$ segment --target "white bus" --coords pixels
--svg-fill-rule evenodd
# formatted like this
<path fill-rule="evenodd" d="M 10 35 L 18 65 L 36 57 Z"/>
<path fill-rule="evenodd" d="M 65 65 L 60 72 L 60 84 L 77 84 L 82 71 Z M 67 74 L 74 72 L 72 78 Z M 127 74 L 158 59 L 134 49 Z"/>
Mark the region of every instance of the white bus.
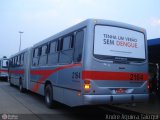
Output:
<path fill-rule="evenodd" d="M 4 80 L 7 81 L 8 79 L 8 59 L 5 57 L 4 57 L 0 59 L 0 80 Z"/>
<path fill-rule="evenodd" d="M 88 19 L 40 42 L 25 50 L 10 57 L 10 83 L 19 86 L 20 90 L 26 89 L 44 96 L 47 107 L 52 107 L 56 101 L 71 106 L 104 104 L 143 102 L 148 100 L 148 91 L 147 87 L 148 73 L 148 62 L 146 38 L 146 33 L 145 29 L 131 25 L 123 23 L 105 20 L 95 19 Z"/>

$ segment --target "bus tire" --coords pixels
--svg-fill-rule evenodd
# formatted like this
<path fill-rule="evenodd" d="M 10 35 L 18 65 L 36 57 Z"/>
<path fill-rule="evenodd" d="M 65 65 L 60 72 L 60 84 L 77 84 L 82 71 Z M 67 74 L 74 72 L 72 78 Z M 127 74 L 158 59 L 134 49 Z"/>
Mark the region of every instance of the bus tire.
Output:
<path fill-rule="evenodd" d="M 48 108 L 53 108 L 53 90 L 51 85 L 49 83 L 45 88 L 45 103 Z"/>
<path fill-rule="evenodd" d="M 22 83 L 22 79 L 20 79 L 19 82 L 19 90 L 20 92 L 24 92 L 23 84 Z"/>

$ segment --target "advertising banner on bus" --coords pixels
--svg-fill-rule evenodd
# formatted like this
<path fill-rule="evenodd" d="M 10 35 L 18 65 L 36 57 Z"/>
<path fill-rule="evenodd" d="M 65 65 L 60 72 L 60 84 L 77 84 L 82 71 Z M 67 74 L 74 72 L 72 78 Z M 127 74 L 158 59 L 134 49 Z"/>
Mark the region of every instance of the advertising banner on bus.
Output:
<path fill-rule="evenodd" d="M 128 29 L 117 27 L 108 26 L 96 25 L 95 27 L 95 31 L 94 48 L 94 54 L 98 55 L 111 56 L 116 56 L 121 57 L 132 58 L 145 59 L 145 49 L 144 34 L 140 32 Z"/>

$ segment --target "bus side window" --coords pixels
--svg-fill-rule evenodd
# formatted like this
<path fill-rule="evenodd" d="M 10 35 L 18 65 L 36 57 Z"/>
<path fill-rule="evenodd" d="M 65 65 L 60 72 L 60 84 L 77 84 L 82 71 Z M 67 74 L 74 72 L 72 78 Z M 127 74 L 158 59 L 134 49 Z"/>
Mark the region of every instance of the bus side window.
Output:
<path fill-rule="evenodd" d="M 41 53 L 40 54 L 39 61 L 39 65 L 42 66 L 46 65 L 47 61 L 47 53 L 48 45 L 46 44 L 44 45 L 40 48 Z"/>
<path fill-rule="evenodd" d="M 12 67 L 14 67 L 14 58 L 12 58 Z"/>
<path fill-rule="evenodd" d="M 11 59 L 9 59 L 9 67 L 13 67 L 13 58 Z"/>
<path fill-rule="evenodd" d="M 17 58 L 17 67 L 21 66 L 20 65 L 20 55 L 18 55 Z"/>
<path fill-rule="evenodd" d="M 15 60 L 14 63 L 14 67 L 17 67 L 17 55 L 14 60 Z"/>
<path fill-rule="evenodd" d="M 73 46 L 73 38 L 71 34 L 70 36 L 64 37 L 62 40 L 62 44 L 63 42 L 62 46 L 62 50 L 60 51 L 59 62 L 60 63 L 64 64 L 68 64 L 72 62 L 73 56 L 73 48 L 72 50 Z"/>
<path fill-rule="evenodd" d="M 18 61 L 18 56 L 16 56 L 15 59 L 15 67 L 17 67 L 18 63 L 17 65 Z"/>
<path fill-rule="evenodd" d="M 38 62 L 39 50 L 38 48 L 35 48 L 33 52 L 33 57 L 32 61 L 33 59 L 32 64 L 33 66 L 37 66 L 38 64 Z"/>
<path fill-rule="evenodd" d="M 12 58 L 12 67 L 14 67 L 15 61 L 14 63 L 15 58 Z"/>
<path fill-rule="evenodd" d="M 14 68 L 16 65 L 16 57 L 14 57 L 13 64 Z"/>
<path fill-rule="evenodd" d="M 24 53 L 22 53 L 21 56 L 21 61 L 20 62 L 22 67 L 24 63 Z"/>
<path fill-rule="evenodd" d="M 54 41 L 49 44 L 49 48 L 48 53 L 49 51 L 48 58 L 48 65 L 53 65 L 58 63 L 58 50 L 57 52 L 58 46 L 58 40 L 56 41 Z"/>
<path fill-rule="evenodd" d="M 83 44 L 84 38 L 84 31 L 80 31 L 76 33 L 75 40 L 74 53 L 73 61 L 76 62 L 80 62 L 82 57 Z"/>
<path fill-rule="evenodd" d="M 60 39 L 56 42 L 58 42 L 57 45 L 57 51 L 61 51 L 63 47 L 63 41 L 64 40 Z"/>
<path fill-rule="evenodd" d="M 41 56 L 42 54 L 42 47 L 43 46 L 39 47 L 38 52 L 38 56 Z"/>
<path fill-rule="evenodd" d="M 71 38 L 72 37 L 68 36 L 64 38 L 63 39 L 63 45 L 62 50 L 68 50 L 70 48 L 70 44 Z"/>
<path fill-rule="evenodd" d="M 16 67 L 16 57 L 14 57 L 14 61 L 13 66 Z"/>
<path fill-rule="evenodd" d="M 74 39 L 74 35 L 71 35 L 70 48 L 74 48 L 74 41 L 75 43 Z"/>
<path fill-rule="evenodd" d="M 50 48 L 49 46 L 50 50 L 49 48 L 49 53 L 55 53 L 56 51 L 56 45 L 57 41 L 53 41 L 55 42 L 52 42 L 49 44 Z"/>

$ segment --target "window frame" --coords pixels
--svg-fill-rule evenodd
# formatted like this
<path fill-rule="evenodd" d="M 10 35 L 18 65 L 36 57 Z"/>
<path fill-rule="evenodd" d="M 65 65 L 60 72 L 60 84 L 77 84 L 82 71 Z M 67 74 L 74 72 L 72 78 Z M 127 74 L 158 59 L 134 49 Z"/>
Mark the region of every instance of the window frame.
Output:
<path fill-rule="evenodd" d="M 83 52 L 84 44 L 85 34 L 85 30 L 86 26 L 84 27 L 83 27 L 79 29 L 73 31 L 67 34 L 65 34 L 56 38 L 45 43 L 35 47 L 36 48 L 33 48 L 32 58 L 32 65 L 33 67 L 42 66 L 40 65 L 39 64 L 40 57 L 44 55 L 42 50 L 44 45 L 47 45 L 46 53 L 47 57 L 46 65 L 47 65 L 51 66 L 49 65 L 65 64 L 78 63 L 82 61 Z M 75 59 L 74 55 L 75 57 L 75 51 L 76 47 L 75 49 L 76 41 L 76 36 L 79 32 L 83 32 L 83 39 L 81 55 L 81 59 L 80 61 L 76 61 L 73 59 Z M 64 52 L 70 51 L 73 50 L 71 54 L 68 52 L 69 57 L 71 57 L 71 62 L 67 63 L 63 62 L 65 63 L 60 62 L 60 58 L 61 52 L 63 55 L 63 51 Z M 63 44 L 65 39 L 66 38 L 69 37 L 68 40 L 69 38 L 68 42 L 69 41 L 68 49 L 63 49 L 65 48 Z M 55 59 L 58 61 L 54 63 L 50 62 L 49 57 L 55 54 Z M 54 44 L 55 49 L 54 47 L 54 53 L 52 50 L 51 46 L 54 42 L 55 46 Z M 37 65 L 33 65 L 33 61 L 38 61 Z M 36 58 L 39 60 L 33 60 L 34 59 Z M 37 48 L 38 50 L 38 55 L 37 52 Z"/>
<path fill-rule="evenodd" d="M 58 63 L 61 64 L 69 64 L 73 63 L 74 48 L 74 43 L 73 45 L 74 41 L 74 32 L 72 32 L 66 35 L 61 38 L 61 45 L 60 45 L 62 49 L 59 51 L 59 59 Z M 68 48 L 69 49 L 64 49 L 64 42 L 65 38 L 69 38 L 67 40 L 69 41 Z M 60 57 L 65 56 L 66 57 L 67 55 L 69 59 L 68 60 L 70 59 L 69 63 L 68 61 L 63 61 L 63 62 L 60 60 L 64 59 Z M 69 55 L 69 52 L 70 50 L 72 55 Z"/>
<path fill-rule="evenodd" d="M 23 66 L 24 64 L 24 54 L 26 53 L 21 53 L 20 56 L 21 56 L 20 65 Z"/>
<path fill-rule="evenodd" d="M 58 47 L 58 40 L 52 40 L 54 41 L 50 41 L 48 47 L 49 45 L 48 50 L 49 48 L 48 53 L 49 54 L 53 54 L 59 52 L 57 51 Z M 54 52 L 51 52 L 51 45 L 52 43 L 56 43 L 55 44 Z"/>
<path fill-rule="evenodd" d="M 79 29 L 79 30 L 75 32 L 74 37 L 74 48 L 73 59 L 73 63 L 80 63 L 82 61 L 83 55 L 84 44 L 85 36 L 85 32 L 84 27 L 83 29 Z M 82 49 L 81 54 L 82 52 L 81 60 L 79 61 L 75 61 L 75 53 L 76 47 L 75 49 L 76 45 L 76 40 L 77 42 L 76 37 L 77 33 L 80 33 L 78 32 L 83 32 L 83 38 Z"/>

